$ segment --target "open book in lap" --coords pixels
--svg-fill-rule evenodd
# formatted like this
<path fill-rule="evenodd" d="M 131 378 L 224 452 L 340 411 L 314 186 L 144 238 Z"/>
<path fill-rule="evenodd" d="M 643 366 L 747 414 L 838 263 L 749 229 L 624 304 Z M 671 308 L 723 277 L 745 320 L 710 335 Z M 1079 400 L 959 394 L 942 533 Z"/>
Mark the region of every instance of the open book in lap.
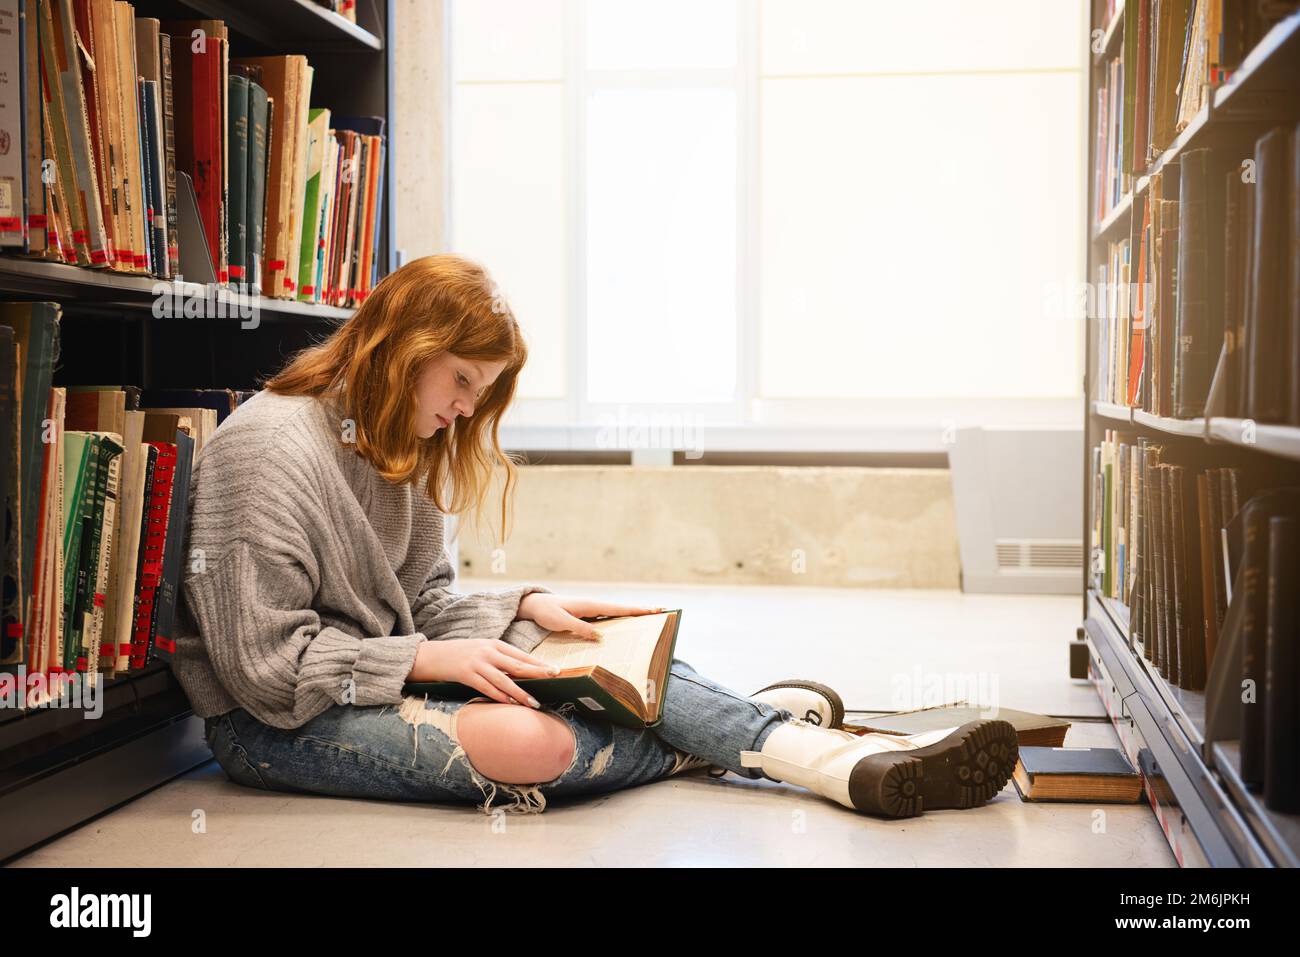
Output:
<path fill-rule="evenodd" d="M 662 720 L 663 696 L 679 630 L 681 608 L 654 614 L 583 620 L 596 621 L 603 637 L 592 642 L 567 631 L 551 631 L 530 654 L 561 669 L 558 676 L 542 678 L 514 678 L 519 687 L 543 703 L 573 703 L 579 710 L 615 723 L 637 728 L 654 726 Z M 478 690 L 456 682 L 407 682 L 403 694 L 453 700 L 479 696 Z"/>

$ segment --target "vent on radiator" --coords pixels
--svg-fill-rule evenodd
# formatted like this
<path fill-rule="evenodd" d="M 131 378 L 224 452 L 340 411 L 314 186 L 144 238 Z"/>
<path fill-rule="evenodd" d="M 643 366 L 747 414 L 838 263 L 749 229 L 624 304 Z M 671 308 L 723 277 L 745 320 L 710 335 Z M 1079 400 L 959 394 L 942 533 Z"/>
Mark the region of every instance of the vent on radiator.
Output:
<path fill-rule="evenodd" d="M 1083 562 L 1083 551 L 1081 540 L 1029 539 L 996 539 L 997 568 L 999 572 L 1065 572 L 1080 573 Z"/>

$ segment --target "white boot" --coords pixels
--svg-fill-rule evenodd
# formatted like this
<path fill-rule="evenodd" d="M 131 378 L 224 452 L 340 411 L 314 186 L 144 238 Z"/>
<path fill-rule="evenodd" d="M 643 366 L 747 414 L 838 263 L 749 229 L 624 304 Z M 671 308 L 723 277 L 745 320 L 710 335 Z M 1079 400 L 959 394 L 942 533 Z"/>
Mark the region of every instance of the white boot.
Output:
<path fill-rule="evenodd" d="M 892 735 L 875 732 L 857 736 L 847 731 L 826 729 L 798 719 L 781 724 L 766 737 L 761 751 L 741 751 L 741 766 L 759 768 L 772 779 L 803 786 L 848 808 L 889 817 L 907 817 L 935 808 L 966 808 L 981 805 L 1003 789 L 1018 759 L 1016 729 L 1004 720 L 976 720 L 960 726 L 909 735 Z"/>
<path fill-rule="evenodd" d="M 748 697 L 752 700 L 761 701 L 791 712 L 794 717 L 822 727 L 837 729 L 843 726 L 844 706 L 839 695 L 829 686 L 806 679 L 791 679 L 769 685 Z"/>

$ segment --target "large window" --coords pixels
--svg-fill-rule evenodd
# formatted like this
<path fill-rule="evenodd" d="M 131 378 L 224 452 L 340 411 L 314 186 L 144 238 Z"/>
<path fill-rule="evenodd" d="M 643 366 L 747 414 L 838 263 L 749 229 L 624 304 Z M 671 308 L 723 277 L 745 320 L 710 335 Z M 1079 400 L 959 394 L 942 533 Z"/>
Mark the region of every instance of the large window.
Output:
<path fill-rule="evenodd" d="M 1058 303 L 1082 278 L 1085 9 L 1081 0 L 907 0 L 457 0 L 451 6 L 451 248 L 485 262 L 524 325 L 532 354 L 509 425 L 591 425 L 614 410 L 678 410 L 719 425 L 757 426 L 795 423 L 917 426 L 966 413 L 1038 408 L 1054 399 L 1077 420 L 1082 328 Z"/>

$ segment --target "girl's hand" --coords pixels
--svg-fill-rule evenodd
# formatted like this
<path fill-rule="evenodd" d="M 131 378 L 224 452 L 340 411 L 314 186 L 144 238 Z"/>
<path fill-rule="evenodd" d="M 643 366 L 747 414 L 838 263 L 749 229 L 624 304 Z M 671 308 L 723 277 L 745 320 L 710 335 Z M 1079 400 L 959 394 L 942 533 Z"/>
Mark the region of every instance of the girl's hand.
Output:
<path fill-rule="evenodd" d="M 570 632 L 589 640 L 596 640 L 602 636 L 598 629 L 580 618 L 603 616 L 608 617 L 636 616 L 663 612 L 664 608 L 651 608 L 617 605 L 595 600 L 566 598 L 549 593 L 533 592 L 522 598 L 517 614 L 517 618 L 534 621 L 539 625 L 550 630 Z"/>
<path fill-rule="evenodd" d="M 559 669 L 499 639 L 460 639 L 447 641 L 429 640 L 418 646 L 414 665 L 408 679 L 412 681 L 452 681 L 469 686 L 498 702 L 522 704 L 538 709 L 539 703 L 513 681 L 510 676 L 529 678 L 553 676 Z"/>

